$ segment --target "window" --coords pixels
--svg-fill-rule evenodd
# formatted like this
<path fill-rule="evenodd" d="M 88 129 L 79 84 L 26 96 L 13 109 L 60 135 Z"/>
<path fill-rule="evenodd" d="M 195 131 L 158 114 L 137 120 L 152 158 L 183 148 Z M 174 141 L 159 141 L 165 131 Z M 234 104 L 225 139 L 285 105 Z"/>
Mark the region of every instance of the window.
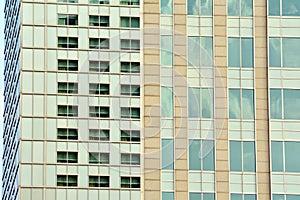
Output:
<path fill-rule="evenodd" d="M 212 16 L 212 12 L 213 8 L 212 4 L 212 0 L 203 0 L 199 1 L 195 0 L 188 0 L 188 15 L 201 15 Z"/>
<path fill-rule="evenodd" d="M 175 199 L 174 196 L 174 192 L 162 192 L 162 200 L 174 200 Z"/>
<path fill-rule="evenodd" d="M 138 28 L 140 27 L 140 21 L 139 17 L 121 17 L 120 22 L 121 23 L 120 26 L 121 27 Z"/>
<path fill-rule="evenodd" d="M 189 170 L 195 170 L 214 171 L 215 169 L 215 161 L 214 144 L 215 144 L 213 140 L 190 140 L 189 143 Z"/>
<path fill-rule="evenodd" d="M 71 105 L 73 106 L 62 105 L 58 105 L 58 116 L 68 116 L 73 117 L 78 116 L 78 106 L 75 106 Z"/>
<path fill-rule="evenodd" d="M 253 68 L 254 66 L 254 56 L 253 52 L 254 52 L 253 42 L 253 38 L 228 38 L 228 67 L 236 67 L 249 68 Z"/>
<path fill-rule="evenodd" d="M 228 10 L 228 16 L 252 16 L 253 14 L 253 0 L 229 0 L 227 6 Z"/>
<path fill-rule="evenodd" d="M 215 200 L 215 194 L 213 193 L 200 193 L 190 192 L 189 195 L 189 200 Z"/>
<path fill-rule="evenodd" d="M 105 38 L 89 38 L 89 48 L 92 49 L 109 49 L 109 39 Z"/>
<path fill-rule="evenodd" d="M 78 130 L 76 129 L 68 129 L 58 128 L 57 131 L 57 139 L 70 140 L 78 140 Z"/>
<path fill-rule="evenodd" d="M 90 15 L 89 18 L 89 25 L 92 26 L 108 27 L 109 27 L 109 16 L 98 16 Z"/>
<path fill-rule="evenodd" d="M 78 158 L 77 154 L 78 156 L 77 152 L 57 152 L 57 162 L 60 163 L 77 163 L 77 156 Z"/>
<path fill-rule="evenodd" d="M 89 140 L 96 140 L 105 141 L 109 141 L 110 137 L 110 132 L 109 130 L 101 129 L 90 129 L 89 132 Z"/>
<path fill-rule="evenodd" d="M 299 0 L 269 0 L 268 6 L 269 4 L 269 15 L 272 16 L 281 16 L 279 15 L 286 16 L 300 16 L 300 4 Z"/>
<path fill-rule="evenodd" d="M 121 141 L 134 142 L 140 142 L 140 131 L 130 130 L 121 130 Z"/>
<path fill-rule="evenodd" d="M 271 144 L 272 171 L 275 172 L 295 172 L 299 173 L 300 171 L 300 161 L 299 157 L 300 151 L 300 142 L 292 142 L 272 141 Z"/>
<path fill-rule="evenodd" d="M 212 67 L 213 65 L 213 41 L 212 37 L 198 37 L 192 36 L 194 37 L 188 37 L 188 66 L 199 67 Z"/>
<path fill-rule="evenodd" d="M 140 108 L 125 107 L 121 107 L 121 118 L 132 118 L 139 119 L 140 117 Z"/>
<path fill-rule="evenodd" d="M 78 71 L 78 60 L 58 60 L 58 70 L 65 71 Z"/>
<path fill-rule="evenodd" d="M 78 25 L 78 15 L 68 14 L 58 14 L 58 25 Z"/>
<path fill-rule="evenodd" d="M 121 188 L 140 188 L 140 177 L 121 177 Z"/>
<path fill-rule="evenodd" d="M 121 62 L 121 72 L 126 73 L 139 73 L 140 71 L 140 63 L 138 62 Z"/>
<path fill-rule="evenodd" d="M 279 119 L 296 120 L 300 120 L 300 104 L 299 106 L 300 98 L 300 90 L 298 89 L 270 89 L 270 115 L 271 119 Z"/>
<path fill-rule="evenodd" d="M 109 118 L 109 107 L 91 106 L 89 108 L 90 117 L 94 117 Z"/>
<path fill-rule="evenodd" d="M 89 176 L 89 187 L 109 187 L 109 176 Z"/>
<path fill-rule="evenodd" d="M 161 0 L 160 3 L 160 13 L 162 14 L 166 14 L 170 15 L 173 14 L 173 0 Z"/>
<path fill-rule="evenodd" d="M 230 141 L 230 171 L 234 171 L 243 172 L 241 171 L 248 172 L 255 172 L 256 170 L 255 163 L 255 143 L 252 141 L 242 141 L 244 142 L 238 141 Z"/>
<path fill-rule="evenodd" d="M 121 156 L 121 164 L 130 165 L 140 165 L 140 154 L 132 154 L 122 153 Z"/>
<path fill-rule="evenodd" d="M 133 40 L 125 39 L 121 39 L 121 50 L 140 50 L 140 40 Z"/>
<path fill-rule="evenodd" d="M 250 119 L 254 119 L 254 91 L 251 89 L 229 89 L 229 118 L 232 119 L 244 119 L 248 120 Z"/>
<path fill-rule="evenodd" d="M 140 96 L 140 86 L 138 85 L 121 85 L 121 95 L 136 96 Z"/>
<path fill-rule="evenodd" d="M 273 198 L 271 199 L 276 200 L 298 200 L 300 199 L 300 195 L 288 194 L 273 194 L 272 196 Z"/>
<path fill-rule="evenodd" d="M 138 0 L 120 0 L 120 4 L 123 5 L 140 5 L 140 1 Z"/>
<path fill-rule="evenodd" d="M 109 72 L 109 61 L 89 61 L 89 71 L 94 72 Z"/>
<path fill-rule="evenodd" d="M 172 139 L 162 139 L 161 143 L 162 145 L 162 154 L 161 159 L 162 169 L 165 170 L 173 170 L 174 168 L 174 140 Z"/>
<path fill-rule="evenodd" d="M 109 84 L 102 84 L 94 83 L 90 83 L 89 86 L 89 94 L 102 95 L 109 95 Z"/>
<path fill-rule="evenodd" d="M 172 66 L 173 64 L 173 37 L 171 36 L 167 36 L 163 35 L 165 36 L 159 36 L 161 37 L 160 52 L 160 64 L 163 66 Z"/>
<path fill-rule="evenodd" d="M 78 3 L 78 0 L 58 0 L 58 2 L 65 2 L 74 3 Z"/>
<path fill-rule="evenodd" d="M 75 187 L 77 186 L 77 175 L 57 175 L 57 186 Z"/>
<path fill-rule="evenodd" d="M 89 153 L 89 163 L 94 164 L 109 164 L 109 153 L 100 153 L 96 152 L 98 153 L 94 152 L 96 153 Z"/>
<path fill-rule="evenodd" d="M 191 118 L 213 118 L 213 112 L 214 96 L 213 89 L 211 88 L 188 88 L 188 116 Z"/>
<path fill-rule="evenodd" d="M 58 37 L 58 47 L 61 48 L 78 48 L 78 38 L 76 37 Z"/>
<path fill-rule="evenodd" d="M 89 3 L 94 4 L 109 4 L 109 0 L 89 0 Z"/>
<path fill-rule="evenodd" d="M 295 38 L 289 37 L 291 38 L 269 38 L 269 67 L 277 67 L 296 68 L 300 68 L 300 58 L 298 54 L 300 50 L 300 38 Z"/>
<path fill-rule="evenodd" d="M 172 118 L 174 113 L 174 109 L 173 94 L 173 88 L 169 87 L 161 87 L 161 117 L 166 118 Z"/>
<path fill-rule="evenodd" d="M 256 194 L 237 194 L 231 193 L 230 196 L 230 200 L 256 200 Z"/>
<path fill-rule="evenodd" d="M 59 82 L 58 85 L 58 93 L 64 93 L 73 94 L 77 94 L 78 92 L 78 83 L 63 82 Z"/>

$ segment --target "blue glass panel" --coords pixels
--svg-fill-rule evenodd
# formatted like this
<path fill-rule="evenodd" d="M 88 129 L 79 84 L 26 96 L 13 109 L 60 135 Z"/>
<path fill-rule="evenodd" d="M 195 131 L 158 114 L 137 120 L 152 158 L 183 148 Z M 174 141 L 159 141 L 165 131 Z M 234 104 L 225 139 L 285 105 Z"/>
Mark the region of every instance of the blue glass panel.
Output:
<path fill-rule="evenodd" d="M 228 0 L 228 4 L 227 2 L 228 8 L 228 16 L 239 16 L 240 14 L 239 15 L 240 7 L 240 1 L 238 0 Z"/>
<path fill-rule="evenodd" d="M 250 172 L 254 172 L 256 171 L 255 168 L 256 168 L 255 165 L 255 143 L 253 142 L 243 142 L 243 163 L 244 171 Z"/>
<path fill-rule="evenodd" d="M 228 38 L 228 67 L 240 67 L 240 38 Z"/>
<path fill-rule="evenodd" d="M 213 66 L 213 42 L 212 37 L 201 37 L 200 44 L 201 44 L 200 57 L 200 66 L 211 67 Z"/>
<path fill-rule="evenodd" d="M 270 115 L 271 119 L 282 119 L 282 90 L 280 89 L 270 89 Z"/>
<path fill-rule="evenodd" d="M 173 1 L 171 0 L 161 0 L 161 11 L 160 9 L 161 14 L 173 14 Z"/>
<path fill-rule="evenodd" d="M 300 90 L 285 89 L 283 90 L 284 100 L 284 119 L 299 120 L 300 120 Z"/>
<path fill-rule="evenodd" d="M 173 170 L 174 168 L 174 140 L 170 139 L 162 139 L 162 169 L 169 170 Z"/>
<path fill-rule="evenodd" d="M 214 171 L 215 167 L 214 145 L 214 141 L 212 140 L 202 140 L 202 152 L 203 166 L 203 170 L 212 171 Z"/>
<path fill-rule="evenodd" d="M 237 141 L 230 141 L 230 171 L 242 171 L 242 155 L 241 142 Z"/>
<path fill-rule="evenodd" d="M 269 15 L 272 16 L 280 16 L 280 0 L 269 0 L 269 4 L 268 2 L 269 8 Z"/>
<path fill-rule="evenodd" d="M 201 193 L 194 193 L 190 192 L 189 195 L 189 200 L 202 200 L 201 195 Z"/>
<path fill-rule="evenodd" d="M 300 38 L 282 38 L 283 58 L 283 67 L 295 68 L 299 68 L 300 66 L 300 58 L 299 54 L 300 50 Z M 299 0 L 298 1 L 300 2 Z"/>
<path fill-rule="evenodd" d="M 245 194 L 244 196 L 244 200 L 256 200 L 256 195 L 254 194 Z"/>
<path fill-rule="evenodd" d="M 243 195 L 241 194 L 231 194 L 230 196 L 230 200 L 243 200 Z"/>
<path fill-rule="evenodd" d="M 299 157 L 300 153 L 300 142 L 285 142 L 285 168 L 287 172 L 300 172 L 300 161 Z"/>
<path fill-rule="evenodd" d="M 250 89 L 243 89 L 242 92 L 242 103 L 243 119 L 254 119 L 254 91 Z"/>
<path fill-rule="evenodd" d="M 253 58 L 253 39 L 251 38 L 242 38 L 242 67 L 247 68 L 253 68 L 254 64 L 253 63 L 254 56 Z"/>
<path fill-rule="evenodd" d="M 252 16 L 253 14 L 253 0 L 241 0 L 241 16 Z"/>
<path fill-rule="evenodd" d="M 215 200 L 215 195 L 212 193 L 204 193 L 203 196 L 203 200 Z"/>
<path fill-rule="evenodd" d="M 229 118 L 232 119 L 240 119 L 241 114 L 240 95 L 240 90 L 238 89 L 229 89 Z"/>
<path fill-rule="evenodd" d="M 284 195 L 279 194 L 275 194 L 271 196 L 274 197 L 271 199 L 276 200 L 284 200 Z"/>
<path fill-rule="evenodd" d="M 188 0 L 188 15 L 197 15 L 201 14 L 198 12 L 200 11 L 199 4 L 199 0 Z"/>
<path fill-rule="evenodd" d="M 282 142 L 278 142 L 272 141 L 271 144 L 271 148 L 272 164 L 272 171 L 277 172 L 283 172 L 283 144 Z"/>
<path fill-rule="evenodd" d="M 188 65 L 191 66 L 200 66 L 200 37 L 188 37 Z"/>
<path fill-rule="evenodd" d="M 161 116 L 163 117 L 167 117 L 172 118 L 173 116 L 173 109 L 174 111 L 173 104 L 173 92 L 172 88 L 165 87 L 161 87 Z"/>
<path fill-rule="evenodd" d="M 188 91 L 188 113 L 189 117 L 194 118 L 200 118 L 200 89 L 198 88 L 189 88 Z"/>
<path fill-rule="evenodd" d="M 164 66 L 172 66 L 173 64 L 173 40 L 172 36 L 161 36 L 161 53 L 160 57 L 161 59 L 161 65 Z"/>
<path fill-rule="evenodd" d="M 200 148 L 200 140 L 190 140 L 189 145 L 189 169 L 192 170 L 201 170 L 201 164 L 200 160 L 201 156 Z"/>
<path fill-rule="evenodd" d="M 281 67 L 281 49 L 280 38 L 269 38 L 269 66 L 272 67 Z"/>
<path fill-rule="evenodd" d="M 300 16 L 300 1 L 298 0 L 282 0 L 282 15 L 285 16 Z"/>
<path fill-rule="evenodd" d="M 202 93 L 201 97 L 202 103 L 202 118 L 213 118 L 213 105 L 214 101 L 213 94 L 214 96 L 213 91 L 213 89 L 202 89 Z"/>
<path fill-rule="evenodd" d="M 162 200 L 174 200 L 174 192 L 162 192 Z"/>
<path fill-rule="evenodd" d="M 201 15 L 203 15 L 212 16 L 212 0 L 201 0 Z"/>
<path fill-rule="evenodd" d="M 295 195 L 287 194 L 286 196 L 286 200 L 299 200 L 300 199 L 300 195 Z"/>

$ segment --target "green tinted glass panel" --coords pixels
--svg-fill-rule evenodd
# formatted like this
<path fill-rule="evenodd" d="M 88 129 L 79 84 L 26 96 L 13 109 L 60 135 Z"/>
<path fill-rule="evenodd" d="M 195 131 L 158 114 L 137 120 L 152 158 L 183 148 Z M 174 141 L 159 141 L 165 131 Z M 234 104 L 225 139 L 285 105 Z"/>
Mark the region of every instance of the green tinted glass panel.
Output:
<path fill-rule="evenodd" d="M 164 117 L 169 117 L 169 118 L 173 117 L 173 92 L 172 88 L 165 87 L 161 87 L 161 116 Z"/>
<path fill-rule="evenodd" d="M 300 153 L 300 142 L 285 142 L 285 168 L 287 172 L 300 172 L 300 161 L 299 157 Z"/>
<path fill-rule="evenodd" d="M 241 142 L 237 141 L 230 141 L 230 171 L 242 171 L 242 155 Z"/>
<path fill-rule="evenodd" d="M 243 165 L 244 171 L 250 172 L 254 172 L 256 171 L 255 168 L 255 146 L 254 142 L 243 142 Z"/>
<path fill-rule="evenodd" d="M 241 114 L 240 95 L 240 90 L 238 89 L 229 89 L 229 118 L 232 119 L 240 119 Z"/>
<path fill-rule="evenodd" d="M 254 119 L 254 91 L 249 89 L 243 89 L 242 92 L 242 103 L 243 119 Z"/>
<path fill-rule="evenodd" d="M 282 90 L 280 89 L 270 89 L 270 115 L 271 119 L 282 119 Z"/>
<path fill-rule="evenodd" d="M 269 6 L 269 15 L 272 16 L 280 16 L 280 0 L 269 0 L 268 4 Z"/>
<path fill-rule="evenodd" d="M 228 67 L 240 67 L 240 38 L 228 38 Z"/>
<path fill-rule="evenodd" d="M 300 66 L 300 58 L 299 54 L 300 50 L 300 38 L 282 38 L 282 45 L 283 53 L 282 52 L 283 59 L 283 67 L 294 68 L 299 68 Z M 299 0 L 298 1 L 300 2 Z"/>
<path fill-rule="evenodd" d="M 284 91 L 283 89 L 284 101 L 284 119 L 296 120 L 300 120 L 300 90 L 285 89 Z"/>
<path fill-rule="evenodd" d="M 201 159 L 200 144 L 201 146 L 200 140 L 190 140 L 189 145 L 189 169 L 192 170 L 201 170 L 201 164 L 200 157 Z"/>
<path fill-rule="evenodd" d="M 280 38 L 269 38 L 269 66 L 272 67 L 281 67 L 281 47 Z"/>
<path fill-rule="evenodd" d="M 174 168 L 174 140 L 170 139 L 162 139 L 162 162 L 161 160 L 162 165 L 162 169 L 167 170 L 173 170 Z"/>
<path fill-rule="evenodd" d="M 272 164 L 272 171 L 277 172 L 283 172 L 283 142 L 278 142 L 272 141 L 271 144 L 271 148 Z"/>
<path fill-rule="evenodd" d="M 282 0 L 282 15 L 285 16 L 300 16 L 300 1 L 298 0 Z"/>
<path fill-rule="evenodd" d="M 161 65 L 164 66 L 172 66 L 173 64 L 173 37 L 171 36 L 161 36 L 161 53 L 160 58 L 161 56 Z"/>
<path fill-rule="evenodd" d="M 189 117 L 194 118 L 200 118 L 200 88 L 189 88 L 188 91 L 188 111 Z"/>
<path fill-rule="evenodd" d="M 215 167 L 214 168 L 215 164 L 214 147 L 214 141 L 212 140 L 202 140 L 202 152 L 203 166 L 203 170 L 208 171 L 214 171 Z"/>

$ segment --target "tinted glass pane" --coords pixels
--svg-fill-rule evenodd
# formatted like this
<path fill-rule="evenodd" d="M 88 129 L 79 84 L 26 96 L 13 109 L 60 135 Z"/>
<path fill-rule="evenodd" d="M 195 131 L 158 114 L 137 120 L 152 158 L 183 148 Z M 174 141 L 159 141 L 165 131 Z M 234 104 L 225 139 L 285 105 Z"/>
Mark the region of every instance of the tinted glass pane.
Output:
<path fill-rule="evenodd" d="M 189 193 L 189 200 L 202 200 L 201 195 L 201 193 Z"/>
<path fill-rule="evenodd" d="M 201 14 L 198 12 L 200 11 L 199 6 L 199 0 L 188 0 L 188 15 L 197 15 Z"/>
<path fill-rule="evenodd" d="M 228 66 L 231 67 L 240 67 L 240 38 L 228 38 Z"/>
<path fill-rule="evenodd" d="M 255 146 L 254 142 L 243 142 L 243 163 L 244 171 L 253 172 L 255 172 Z"/>
<path fill-rule="evenodd" d="M 276 194 L 277 195 L 272 195 L 273 199 L 274 200 L 284 200 L 284 195 Z"/>
<path fill-rule="evenodd" d="M 230 196 L 230 200 L 243 200 L 243 195 L 241 194 L 231 194 Z"/>
<path fill-rule="evenodd" d="M 228 0 L 228 15 L 231 16 L 239 16 L 239 9 L 240 11 L 239 6 L 240 8 L 239 4 L 240 6 L 239 0 Z"/>
<path fill-rule="evenodd" d="M 269 66 L 272 67 L 281 67 L 281 51 L 280 38 L 269 38 Z"/>
<path fill-rule="evenodd" d="M 174 193 L 172 192 L 162 192 L 162 200 L 174 200 Z"/>
<path fill-rule="evenodd" d="M 279 16 L 280 14 L 280 0 L 269 0 L 269 15 L 272 16 Z"/>
<path fill-rule="evenodd" d="M 244 196 L 244 200 L 256 200 L 256 195 L 254 194 L 245 194 Z"/>
<path fill-rule="evenodd" d="M 300 67 L 300 58 L 299 54 L 300 48 L 300 38 L 282 38 L 283 57 L 283 67 L 287 67 L 296 68 Z M 298 0 L 299 2 L 300 4 L 300 1 Z M 299 8 L 300 10 L 300 7 Z"/>
<path fill-rule="evenodd" d="M 285 142 L 285 167 L 287 172 L 300 172 L 300 161 L 299 157 L 300 153 L 300 142 Z"/>
<path fill-rule="evenodd" d="M 212 14 L 212 0 L 201 0 L 201 15 L 207 15 L 211 16 Z"/>
<path fill-rule="evenodd" d="M 242 38 L 242 67 L 249 68 L 253 68 L 253 39 L 251 38 Z"/>
<path fill-rule="evenodd" d="M 173 1 L 171 0 L 161 0 L 161 14 L 172 14 L 173 12 Z"/>
<path fill-rule="evenodd" d="M 188 111 L 189 117 L 194 118 L 200 118 L 200 89 L 198 88 L 189 88 L 188 91 Z"/>
<path fill-rule="evenodd" d="M 229 118 L 232 119 L 240 119 L 241 114 L 240 95 L 240 90 L 238 89 L 229 89 Z"/>
<path fill-rule="evenodd" d="M 201 37 L 200 39 L 201 43 L 200 56 L 200 66 L 211 67 L 213 64 L 213 42 L 212 37 Z"/>
<path fill-rule="evenodd" d="M 271 144 L 271 148 L 272 164 L 272 171 L 283 171 L 283 143 L 281 142 L 274 142 L 274 140 Z"/>
<path fill-rule="evenodd" d="M 287 194 L 286 196 L 286 200 L 299 200 L 300 199 L 300 195 L 293 195 Z"/>
<path fill-rule="evenodd" d="M 189 169 L 192 170 L 201 170 L 200 157 L 201 159 L 200 146 L 200 140 L 190 140 L 189 145 Z"/>
<path fill-rule="evenodd" d="M 242 171 L 242 157 L 241 142 L 235 141 L 230 141 L 230 171 Z"/>
<path fill-rule="evenodd" d="M 202 143 L 202 152 L 203 166 L 203 170 L 206 170 L 213 171 L 215 167 L 214 168 L 215 164 L 214 147 L 214 141 L 210 140 L 203 140 Z"/>
<path fill-rule="evenodd" d="M 247 89 L 243 89 L 242 92 L 242 105 L 243 115 L 243 119 L 254 119 L 254 91 L 252 90 Z"/>
<path fill-rule="evenodd" d="M 241 0 L 241 16 L 252 16 L 253 14 L 253 0 Z"/>
<path fill-rule="evenodd" d="M 174 168 L 174 141 L 170 139 L 162 139 L 162 169 L 168 169 L 173 170 Z"/>
<path fill-rule="evenodd" d="M 161 88 L 161 116 L 164 117 L 173 117 L 173 93 L 172 88 L 162 87 Z"/>
<path fill-rule="evenodd" d="M 200 38 L 198 37 L 188 37 L 188 65 L 191 66 L 200 66 L 200 58 L 199 60 L 200 52 Z"/>
<path fill-rule="evenodd" d="M 203 200 L 214 200 L 215 199 L 215 195 L 213 194 L 203 194 Z"/>
<path fill-rule="evenodd" d="M 271 119 L 282 119 L 282 93 L 281 89 L 270 89 L 270 115 Z"/>
<path fill-rule="evenodd" d="M 296 90 L 286 89 L 284 91 L 283 89 L 284 101 L 284 118 L 287 119 L 291 119 L 300 120 L 300 90 Z"/>
<path fill-rule="evenodd" d="M 282 15 L 285 16 L 300 16 L 300 1 L 298 0 L 282 0 Z"/>
<path fill-rule="evenodd" d="M 202 100 L 201 98 L 202 102 L 202 118 L 212 118 L 213 116 L 213 105 L 214 101 L 213 94 L 214 96 L 213 91 L 212 89 L 202 89 L 202 96 L 201 94 Z"/>
<path fill-rule="evenodd" d="M 161 65 L 166 66 L 172 66 L 173 60 L 173 46 L 172 48 L 173 41 L 172 36 L 161 36 Z"/>

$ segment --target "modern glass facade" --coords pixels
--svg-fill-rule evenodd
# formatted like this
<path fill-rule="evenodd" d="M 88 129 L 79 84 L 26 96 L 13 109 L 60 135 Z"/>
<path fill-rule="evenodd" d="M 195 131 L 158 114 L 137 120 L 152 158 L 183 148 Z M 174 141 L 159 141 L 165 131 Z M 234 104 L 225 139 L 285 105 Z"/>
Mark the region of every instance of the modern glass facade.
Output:
<path fill-rule="evenodd" d="M 160 200 L 266 200 L 300 200 L 300 161 L 299 156 L 300 150 L 300 69 L 300 3 L 296 0 L 271 0 L 265 1 L 243 0 L 28 0 L 16 1 L 5 0 L 5 86 L 3 176 L 2 199 L 30 199 L 63 200 L 67 199 Z"/>

